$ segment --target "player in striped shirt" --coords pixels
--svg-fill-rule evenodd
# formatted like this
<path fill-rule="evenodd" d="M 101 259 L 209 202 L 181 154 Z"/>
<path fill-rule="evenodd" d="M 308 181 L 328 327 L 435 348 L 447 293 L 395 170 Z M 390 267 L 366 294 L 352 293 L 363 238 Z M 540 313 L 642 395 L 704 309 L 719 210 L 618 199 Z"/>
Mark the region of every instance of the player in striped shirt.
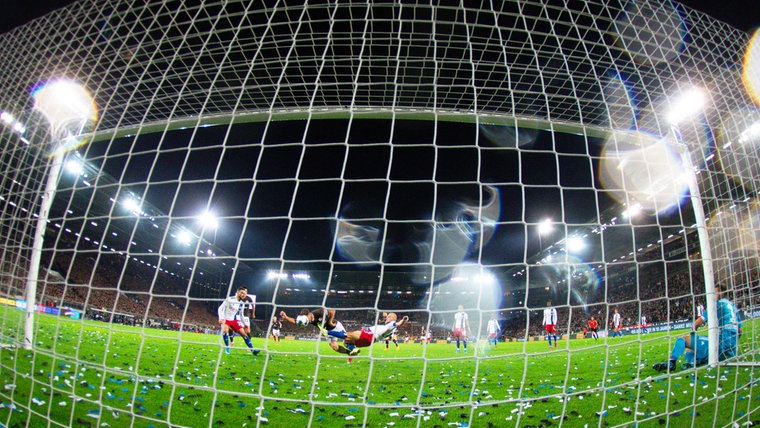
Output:
<path fill-rule="evenodd" d="M 552 339 L 554 339 L 554 347 L 557 348 L 558 338 L 556 326 L 558 319 L 557 311 L 552 305 L 551 301 L 547 301 L 547 308 L 544 309 L 543 316 L 543 323 L 550 349 L 552 346 Z"/>
<path fill-rule="evenodd" d="M 344 346 L 351 351 L 349 355 L 353 357 L 359 354 L 360 348 L 369 346 L 375 341 L 383 341 L 398 333 L 397 329 L 407 323 L 409 320 L 408 316 L 404 316 L 399 322 L 395 313 L 387 313 L 385 316 L 385 323 L 349 332 L 327 331 L 328 335 L 344 339 Z"/>
<path fill-rule="evenodd" d="M 463 309 L 463 305 L 458 305 L 458 311 L 454 315 L 454 323 L 452 331 L 454 337 L 456 341 L 456 352 L 458 353 L 460 350 L 460 341 L 464 342 L 463 343 L 464 353 L 467 353 L 467 333 L 469 329 L 468 315 Z"/>
<path fill-rule="evenodd" d="M 487 327 L 488 339 L 488 343 L 496 347 L 498 342 L 498 337 L 501 330 L 498 320 L 495 318 L 493 318 L 488 321 Z"/>
<path fill-rule="evenodd" d="M 618 336 L 622 338 L 622 323 L 621 316 L 617 308 L 616 310 L 615 308 L 614 312 L 612 324 L 613 328 L 613 332 L 612 337 Z"/>
<path fill-rule="evenodd" d="M 244 311 L 248 303 L 247 294 L 247 287 L 241 285 L 237 290 L 235 295 L 226 298 L 218 308 L 218 315 L 225 347 L 225 353 L 230 355 L 229 340 L 229 334 L 230 330 L 240 335 L 244 340 L 253 355 L 258 355 L 261 351 L 254 349 L 244 323 L 243 324 Z"/>

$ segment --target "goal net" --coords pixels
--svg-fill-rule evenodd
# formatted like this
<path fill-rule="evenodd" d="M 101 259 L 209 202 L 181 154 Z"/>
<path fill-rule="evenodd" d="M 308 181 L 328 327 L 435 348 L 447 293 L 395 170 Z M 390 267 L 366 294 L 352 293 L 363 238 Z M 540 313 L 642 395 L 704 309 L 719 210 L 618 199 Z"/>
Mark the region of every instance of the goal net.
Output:
<path fill-rule="evenodd" d="M 653 1 L 309 2 L 128 2 L 114 0 L 73 4 L 0 36 L 0 213 L 0 425 L 5 426 L 530 426 L 733 426 L 754 424 L 758 417 L 755 318 L 760 311 L 758 283 L 760 96 L 760 42 L 754 37 L 674 2 Z M 220 323 L 219 306 L 243 286 L 254 299 L 252 312 Z M 688 364 L 699 335 L 709 344 L 695 367 Z M 691 336 L 695 319 L 708 320 Z"/>

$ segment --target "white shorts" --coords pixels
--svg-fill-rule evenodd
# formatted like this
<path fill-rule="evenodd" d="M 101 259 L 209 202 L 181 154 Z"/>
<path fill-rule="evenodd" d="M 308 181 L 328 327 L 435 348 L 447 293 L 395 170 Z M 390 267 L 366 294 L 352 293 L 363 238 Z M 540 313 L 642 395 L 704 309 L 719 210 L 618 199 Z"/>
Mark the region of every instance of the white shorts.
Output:
<path fill-rule="evenodd" d="M 242 319 L 242 323 L 246 328 L 250 328 L 250 318 L 248 317 L 243 317 Z"/>
<path fill-rule="evenodd" d="M 346 332 L 346 331 L 344 327 L 340 321 L 336 321 L 336 326 L 330 331 L 342 332 Z M 338 341 L 338 338 L 333 336 L 328 336 L 330 341 L 334 342 Z"/>
<path fill-rule="evenodd" d="M 279 336 L 280 334 L 280 330 L 278 329 L 272 329 L 272 335 L 275 336 Z"/>

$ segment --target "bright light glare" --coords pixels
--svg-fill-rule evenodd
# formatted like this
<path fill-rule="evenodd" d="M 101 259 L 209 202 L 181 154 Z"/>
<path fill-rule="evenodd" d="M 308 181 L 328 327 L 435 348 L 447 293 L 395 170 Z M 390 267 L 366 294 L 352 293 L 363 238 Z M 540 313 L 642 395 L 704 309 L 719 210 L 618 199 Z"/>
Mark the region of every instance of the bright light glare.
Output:
<path fill-rule="evenodd" d="M 189 232 L 185 231 L 182 231 L 177 234 L 177 239 L 181 244 L 185 245 L 189 245 L 191 241 L 191 236 Z"/>
<path fill-rule="evenodd" d="M 213 213 L 207 211 L 198 217 L 198 221 L 202 224 L 204 228 L 211 229 L 216 229 L 218 226 L 218 221 Z"/>
<path fill-rule="evenodd" d="M 9 125 L 13 123 L 15 119 L 14 119 L 13 115 L 3 110 L 0 114 L 0 120 L 6 124 L 7 125 Z"/>
<path fill-rule="evenodd" d="M 742 74 L 742 81 L 747 92 L 756 104 L 760 105 L 760 29 L 754 31 L 754 33 L 748 45 L 745 53 Z"/>
<path fill-rule="evenodd" d="M 122 204 L 127 210 L 133 213 L 139 213 L 140 209 L 139 205 L 136 200 L 132 198 L 127 198 Z"/>
<path fill-rule="evenodd" d="M 540 223 L 538 228 L 540 236 L 541 235 L 545 235 L 553 231 L 553 227 L 552 220 L 547 218 Z"/>
<path fill-rule="evenodd" d="M 740 134 L 739 142 L 743 144 L 760 138 L 760 122 L 756 122 L 752 124 Z"/>
<path fill-rule="evenodd" d="M 637 215 L 642 211 L 642 207 L 640 204 L 637 204 L 633 205 L 622 213 L 623 216 L 629 218 L 635 217 Z"/>
<path fill-rule="evenodd" d="M 585 248 L 585 243 L 583 239 L 578 237 L 569 237 L 566 241 L 566 248 L 569 253 L 573 253 L 581 251 Z"/>
<path fill-rule="evenodd" d="M 70 173 L 74 175 L 79 175 L 81 174 L 83 170 L 83 163 L 75 159 L 69 159 L 66 163 L 66 170 Z"/>
<path fill-rule="evenodd" d="M 682 93 L 675 99 L 667 116 L 668 123 L 675 125 L 686 119 L 694 116 L 703 110 L 706 104 L 707 98 L 705 93 L 703 90 L 696 88 L 692 88 Z"/>
<path fill-rule="evenodd" d="M 287 273 L 283 273 L 275 271 L 268 271 L 267 274 L 267 279 L 273 280 L 276 279 L 285 279 L 288 277 Z"/>
<path fill-rule="evenodd" d="M 97 120 L 97 110 L 90 94 L 83 86 L 76 82 L 65 80 L 59 80 L 47 84 L 36 90 L 33 95 L 35 100 L 35 108 L 42 112 L 54 126 L 59 126 L 69 122 L 79 122 L 85 120 Z"/>
<path fill-rule="evenodd" d="M 477 275 L 474 279 L 476 283 L 483 284 L 493 284 L 496 280 L 496 279 L 492 274 L 486 273 L 486 274 Z"/>

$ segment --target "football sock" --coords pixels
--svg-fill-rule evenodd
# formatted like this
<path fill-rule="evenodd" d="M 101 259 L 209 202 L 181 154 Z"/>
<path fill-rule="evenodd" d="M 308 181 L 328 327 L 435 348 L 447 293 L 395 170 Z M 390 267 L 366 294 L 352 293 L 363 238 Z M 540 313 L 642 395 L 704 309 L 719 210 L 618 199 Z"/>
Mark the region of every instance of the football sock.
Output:
<path fill-rule="evenodd" d="M 328 330 L 330 331 L 327 331 L 328 336 L 331 336 L 336 337 L 341 339 L 345 339 L 346 337 L 346 332 L 342 331 Z"/>
<path fill-rule="evenodd" d="M 244 340 L 247 346 L 252 349 L 253 348 L 252 343 L 249 337 L 244 337 Z"/>
<path fill-rule="evenodd" d="M 223 338 L 225 345 L 225 346 L 229 346 L 229 338 L 228 334 L 223 334 Z"/>

